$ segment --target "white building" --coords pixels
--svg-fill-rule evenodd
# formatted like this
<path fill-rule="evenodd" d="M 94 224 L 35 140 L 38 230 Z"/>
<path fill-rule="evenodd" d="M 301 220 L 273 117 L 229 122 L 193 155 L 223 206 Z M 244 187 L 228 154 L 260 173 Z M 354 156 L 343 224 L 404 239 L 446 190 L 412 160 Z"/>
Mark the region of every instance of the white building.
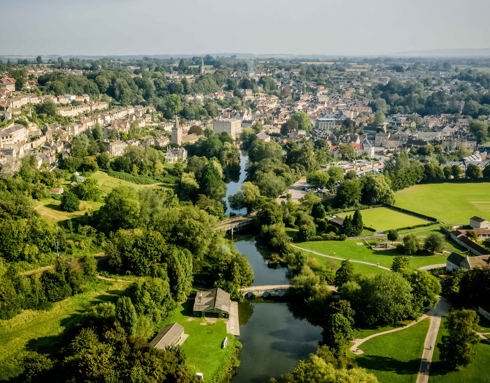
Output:
<path fill-rule="evenodd" d="M 181 147 L 177 148 L 168 148 L 165 157 L 165 161 L 169 163 L 174 163 L 180 161 L 185 161 L 187 158 L 187 150 Z"/>
<path fill-rule="evenodd" d="M 242 130 L 241 125 L 241 121 L 236 119 L 224 119 L 220 120 L 213 120 L 213 128 L 214 132 L 218 133 L 222 133 L 224 132 L 229 134 L 234 140 L 238 139 L 240 134 Z"/>
<path fill-rule="evenodd" d="M 28 130 L 24 126 L 19 124 L 15 124 L 8 127 L 0 131 L 0 147 L 5 147 L 14 145 L 19 143 L 23 143 L 27 142 L 28 138 Z"/>

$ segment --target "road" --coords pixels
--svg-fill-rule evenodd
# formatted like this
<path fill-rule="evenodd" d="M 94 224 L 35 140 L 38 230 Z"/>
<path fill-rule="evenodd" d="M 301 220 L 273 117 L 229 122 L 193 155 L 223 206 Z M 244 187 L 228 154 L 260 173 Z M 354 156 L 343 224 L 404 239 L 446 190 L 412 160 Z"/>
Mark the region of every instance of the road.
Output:
<path fill-rule="evenodd" d="M 429 381 L 430 369 L 434 350 L 436 346 L 438 332 L 439 330 L 442 316 L 447 316 L 449 310 L 451 306 L 442 296 L 433 310 L 428 313 L 430 320 L 430 325 L 425 340 L 419 370 L 417 377 L 416 383 L 426 383 Z"/>

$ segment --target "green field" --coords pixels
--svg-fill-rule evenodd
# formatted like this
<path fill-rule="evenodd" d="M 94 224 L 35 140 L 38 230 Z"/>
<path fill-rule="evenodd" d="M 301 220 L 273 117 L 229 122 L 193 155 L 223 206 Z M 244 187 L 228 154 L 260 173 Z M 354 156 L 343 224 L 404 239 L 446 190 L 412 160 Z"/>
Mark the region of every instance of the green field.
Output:
<path fill-rule="evenodd" d="M 204 381 L 208 382 L 213 380 L 220 373 L 224 373 L 230 364 L 235 347 L 239 341 L 232 335 L 226 333 L 226 323 L 222 320 L 217 320 L 216 323 L 209 323 L 209 320 L 202 318 L 198 318 L 187 315 L 187 310 L 180 306 L 165 321 L 160 327 L 176 322 L 180 324 L 184 327 L 184 333 L 190 335 L 181 346 L 186 358 L 187 365 L 195 372 L 202 372 L 204 375 Z M 220 348 L 226 335 L 228 338 L 228 346 L 224 349 Z"/>
<path fill-rule="evenodd" d="M 490 361 L 490 341 L 481 341 L 475 346 L 476 356 L 472 363 L 468 366 L 455 371 L 445 371 L 440 361 L 440 348 L 437 346 L 434 352 L 433 360 L 433 364 L 431 368 L 430 379 L 430 383 L 460 383 L 464 382 L 479 383 L 490 383 L 490 375 L 489 371 Z M 446 331 L 444 327 L 445 318 L 443 318 L 438 336 L 438 345 L 440 343 L 442 336 L 446 334 Z"/>
<path fill-rule="evenodd" d="M 399 212 L 392 209 L 382 207 L 380 208 L 366 209 L 361 211 L 364 226 L 379 231 L 386 231 L 392 229 L 396 229 L 418 225 L 422 225 L 430 222 L 417 217 Z M 338 214 L 338 216 L 343 217 L 354 214 L 352 212 L 346 212 Z"/>
<path fill-rule="evenodd" d="M 394 258 L 397 254 L 396 250 L 392 251 L 388 251 L 376 252 L 367 247 L 363 241 L 355 240 L 347 240 L 343 241 L 312 241 L 295 244 L 305 249 L 313 250 L 323 254 L 329 255 L 346 259 L 368 262 L 387 267 L 391 267 Z M 409 256 L 410 260 L 410 266 L 414 269 L 433 264 L 442 264 L 446 262 L 446 257 L 443 255 L 435 255 L 431 256 Z M 362 265 L 358 265 L 364 268 L 376 268 L 376 266 Z M 309 255 L 312 253 L 305 253 Z"/>
<path fill-rule="evenodd" d="M 110 176 L 108 174 L 101 171 L 96 171 L 91 177 L 97 180 L 99 187 L 103 194 L 107 194 L 111 192 L 115 188 L 120 186 L 124 186 L 132 188 L 136 190 L 149 189 L 158 187 L 158 184 L 151 184 L 147 185 L 143 184 L 138 184 L 127 181 Z"/>
<path fill-rule="evenodd" d="M 368 370 L 377 376 L 379 383 L 414 383 L 420 364 L 420 359 L 426 334 L 429 326 L 429 320 L 426 319 L 411 327 L 389 334 L 379 336 L 368 341 L 359 347 L 364 353 L 356 358 L 357 362 L 359 366 Z"/>
<path fill-rule="evenodd" d="M 406 189 L 396 192 L 395 196 L 396 206 L 397 206 L 436 218 L 440 221 L 449 224 L 469 224 L 469 218 L 475 215 L 490 219 L 490 183 L 473 183 L 459 184 L 444 183 L 440 184 L 434 184 L 416 185 Z"/>
<path fill-rule="evenodd" d="M 54 199 L 50 198 L 48 199 L 44 199 L 40 201 L 35 201 L 35 209 L 46 221 L 55 223 L 71 219 L 77 217 L 81 216 L 88 212 L 98 210 L 102 204 L 101 202 L 85 201 L 80 201 L 80 210 L 75 212 L 68 212 L 62 211 L 59 207 L 61 202 Z"/>
<path fill-rule="evenodd" d="M 82 312 L 94 304 L 108 299 L 127 287 L 124 283 L 96 281 L 87 292 L 76 295 L 56 303 L 48 310 L 26 310 L 9 320 L 0 320 L 0 381 L 16 376 L 22 372 L 19 364 L 19 360 L 24 350 L 38 350 L 49 351 L 56 350 L 59 345 L 56 339 L 64 330 L 72 326 L 79 318 Z"/>

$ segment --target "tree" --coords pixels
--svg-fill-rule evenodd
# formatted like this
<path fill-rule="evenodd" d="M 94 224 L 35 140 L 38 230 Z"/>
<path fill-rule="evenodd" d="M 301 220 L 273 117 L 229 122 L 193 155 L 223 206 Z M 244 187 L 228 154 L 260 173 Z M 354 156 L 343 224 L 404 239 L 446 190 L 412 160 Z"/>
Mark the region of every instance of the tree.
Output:
<path fill-rule="evenodd" d="M 470 122 L 469 128 L 470 132 L 476 137 L 478 145 L 486 142 L 488 138 L 489 127 L 487 123 L 483 121 L 478 120 L 474 120 Z"/>
<path fill-rule="evenodd" d="M 398 231 L 393 229 L 392 229 L 387 232 L 387 239 L 390 241 L 396 241 L 399 237 Z"/>
<path fill-rule="evenodd" d="M 472 164 L 468 164 L 467 168 L 466 169 L 466 174 L 465 172 L 466 177 L 473 180 L 478 179 L 483 177 L 483 174 L 481 169 L 478 165 Z"/>
<path fill-rule="evenodd" d="M 135 191 L 133 189 L 126 187 L 117 187 L 110 192 L 104 199 L 105 203 L 94 215 L 96 225 L 103 231 L 107 233 L 116 231 L 120 228 L 131 228 L 136 227 L 139 218 L 140 208 L 140 203 Z"/>
<path fill-rule="evenodd" d="M 384 273 L 373 277 L 368 277 L 360 279 L 358 289 L 353 289 L 346 293 L 346 298 L 350 300 L 356 313 L 356 323 L 361 323 L 368 326 L 391 324 L 395 324 L 407 319 L 413 317 L 414 313 L 412 302 L 413 298 L 411 293 L 412 289 L 409 282 L 399 273 Z"/>
<path fill-rule="evenodd" d="M 426 308 L 433 307 L 436 303 L 441 292 L 441 285 L 438 278 L 432 275 L 428 271 L 422 270 L 418 270 L 410 274 L 409 281 L 412 287 L 413 303 L 414 309 L 420 313 Z"/>
<path fill-rule="evenodd" d="M 257 205 L 260 199 L 260 191 L 258 187 L 252 183 L 247 181 L 242 184 L 241 190 L 234 195 L 229 197 L 230 206 L 234 209 L 246 208 L 249 215 Z"/>
<path fill-rule="evenodd" d="M 360 210 L 357 209 L 354 213 L 352 219 L 352 231 L 354 236 L 357 236 L 361 234 L 364 227 L 363 228 L 363 223 L 362 216 Z"/>
<path fill-rule="evenodd" d="M 307 183 L 313 187 L 318 188 L 322 188 L 326 186 L 330 178 L 327 172 L 323 171 L 315 171 L 310 173 L 309 173 L 307 177 Z"/>
<path fill-rule="evenodd" d="M 441 352 L 441 360 L 445 362 L 448 367 L 452 369 L 470 364 L 474 357 L 475 353 L 472 346 L 477 343 L 479 339 L 477 334 L 478 316 L 474 310 L 469 310 L 464 309 L 460 310 L 452 310 L 449 314 L 445 325 L 449 334 L 442 337 L 442 342 L 440 346 Z"/>
<path fill-rule="evenodd" d="M 387 178 L 383 175 L 368 175 L 362 179 L 362 202 L 369 205 L 383 204 L 394 205 L 394 194 L 392 189 Z"/>
<path fill-rule="evenodd" d="M 336 271 L 334 283 L 337 288 L 339 288 L 346 283 L 352 281 L 354 278 L 354 271 L 352 263 L 348 260 L 343 260 L 339 269 Z"/>
<path fill-rule="evenodd" d="M 124 329 L 128 335 L 134 335 L 137 319 L 137 314 L 134 306 L 130 298 L 126 296 L 122 296 L 118 298 L 115 306 L 116 312 L 116 318 Z"/>
<path fill-rule="evenodd" d="M 69 212 L 74 212 L 79 210 L 80 201 L 78 197 L 71 191 L 67 191 L 63 193 L 61 200 L 60 208 L 64 211 Z"/>
<path fill-rule="evenodd" d="M 57 114 L 57 110 L 56 106 L 53 102 L 49 100 L 46 100 L 41 103 L 36 105 L 35 108 L 37 114 L 41 115 L 43 114 L 49 117 L 55 117 Z"/>
<path fill-rule="evenodd" d="M 426 237 L 426 238 L 424 242 L 424 248 L 423 246 L 424 251 L 430 254 L 438 253 L 442 252 L 444 245 L 444 241 L 440 234 L 434 233 L 433 233 Z"/>
<path fill-rule="evenodd" d="M 345 316 L 340 313 L 333 313 L 329 318 L 325 327 L 323 336 L 326 343 L 333 348 L 338 351 L 340 351 L 346 347 L 353 338 L 353 330 L 350 322 Z"/>
<path fill-rule="evenodd" d="M 404 250 L 406 254 L 413 255 L 417 253 L 420 249 L 420 243 L 417 237 L 413 234 L 408 234 L 410 235 L 406 235 L 403 239 L 403 244 Z"/>
<path fill-rule="evenodd" d="M 357 180 L 346 180 L 338 187 L 336 197 L 335 195 L 334 201 L 335 205 L 342 208 L 347 207 L 356 206 L 359 204 L 361 195 L 361 183 Z"/>
<path fill-rule="evenodd" d="M 392 263 L 391 270 L 394 272 L 400 272 L 400 273 L 404 274 L 410 271 L 410 258 L 406 256 L 395 256 Z"/>

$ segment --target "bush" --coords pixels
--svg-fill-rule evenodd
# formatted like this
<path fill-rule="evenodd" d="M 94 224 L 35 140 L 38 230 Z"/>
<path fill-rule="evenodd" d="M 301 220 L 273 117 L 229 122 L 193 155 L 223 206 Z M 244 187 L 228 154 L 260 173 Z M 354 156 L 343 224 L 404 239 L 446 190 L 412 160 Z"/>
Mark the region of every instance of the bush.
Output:
<path fill-rule="evenodd" d="M 61 200 L 60 208 L 64 211 L 69 212 L 74 212 L 79 210 L 80 202 L 79 198 L 71 191 L 67 191 L 62 195 Z"/>

